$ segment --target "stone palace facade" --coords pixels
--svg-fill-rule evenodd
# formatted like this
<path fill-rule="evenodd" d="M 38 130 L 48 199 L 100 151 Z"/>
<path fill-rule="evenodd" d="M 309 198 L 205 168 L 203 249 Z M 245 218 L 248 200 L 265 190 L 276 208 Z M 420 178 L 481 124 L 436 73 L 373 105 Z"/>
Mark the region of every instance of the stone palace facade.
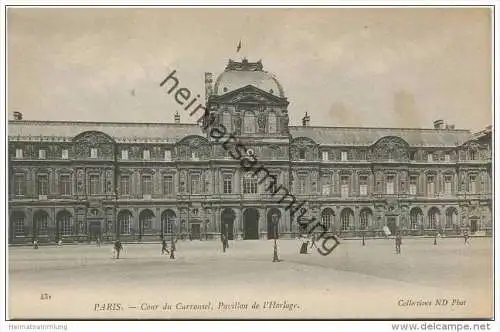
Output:
<path fill-rule="evenodd" d="M 291 220 L 287 202 L 281 202 L 265 190 L 265 184 L 241 168 L 239 161 L 235 160 L 197 124 L 181 124 L 177 113 L 173 123 L 130 123 L 43 121 L 23 120 L 19 115 L 8 123 L 8 161 L 9 183 L 8 193 L 9 243 L 30 242 L 37 238 L 39 242 L 68 241 L 91 241 L 99 237 L 109 240 L 117 238 L 133 241 L 157 240 L 174 234 L 195 239 L 216 239 L 225 231 L 231 239 L 265 239 L 274 237 L 273 219 L 278 221 L 279 237 L 292 237 L 300 231 L 297 223 Z M 329 230 L 342 236 L 379 235 L 386 224 L 392 232 L 399 230 L 408 235 L 459 234 L 466 227 L 471 233 L 492 234 L 492 144 L 491 127 L 477 133 L 455 129 L 438 119 L 430 129 L 345 127 L 314 127 L 309 125 L 309 114 L 304 116 L 302 126 L 290 126 L 287 109 L 289 104 L 279 81 L 263 68 L 262 62 L 239 61 L 231 61 L 214 82 L 211 73 L 205 73 L 206 105 L 215 118 L 242 141 L 268 170 L 301 201 L 305 201 L 308 215 L 316 216 Z M 162 87 L 173 98 L 178 81 L 173 74 Z"/>

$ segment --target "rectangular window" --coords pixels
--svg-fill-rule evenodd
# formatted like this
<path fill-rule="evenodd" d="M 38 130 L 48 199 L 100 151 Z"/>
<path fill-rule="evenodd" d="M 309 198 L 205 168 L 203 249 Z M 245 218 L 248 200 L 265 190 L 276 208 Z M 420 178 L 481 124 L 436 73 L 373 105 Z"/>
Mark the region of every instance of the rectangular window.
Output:
<path fill-rule="evenodd" d="M 41 174 L 39 175 L 38 176 L 38 195 L 47 195 L 48 193 L 48 175 L 46 174 Z"/>
<path fill-rule="evenodd" d="M 348 155 L 347 151 L 342 151 L 341 154 L 341 161 L 347 161 L 348 159 Z"/>
<path fill-rule="evenodd" d="M 444 161 L 446 162 L 450 162 L 451 158 L 450 160 L 450 155 L 449 154 L 445 154 L 444 157 Z"/>
<path fill-rule="evenodd" d="M 125 150 L 125 149 L 121 151 L 121 158 L 122 160 L 126 160 L 130 159 L 128 157 L 128 150 Z"/>
<path fill-rule="evenodd" d="M 470 179 L 469 190 L 470 193 L 475 194 L 477 193 L 477 179 L 476 175 L 470 175 Z"/>
<path fill-rule="evenodd" d="M 174 193 L 174 182 L 173 175 L 165 175 L 163 178 L 163 191 L 165 195 L 173 195 Z"/>
<path fill-rule="evenodd" d="M 39 152 L 39 159 L 46 159 L 46 150 L 44 149 L 40 149 Z"/>
<path fill-rule="evenodd" d="M 341 197 L 343 198 L 347 198 L 349 195 L 349 177 L 347 176 L 341 176 Z"/>
<path fill-rule="evenodd" d="M 14 180 L 15 186 L 15 190 L 14 192 L 16 196 L 23 196 L 25 192 L 25 184 L 26 186 L 25 175 L 23 174 L 15 174 Z"/>
<path fill-rule="evenodd" d="M 434 196 L 435 194 L 435 177 L 431 175 L 430 174 L 427 178 L 427 192 L 428 196 Z"/>
<path fill-rule="evenodd" d="M 322 154 L 322 160 L 324 161 L 328 161 L 329 159 L 329 155 L 328 151 L 323 151 Z"/>
<path fill-rule="evenodd" d="M 22 159 L 23 157 L 23 149 L 18 149 L 20 148 L 16 149 L 16 153 L 15 158 L 18 159 Z"/>
<path fill-rule="evenodd" d="M 125 175 L 122 175 L 120 178 L 120 194 L 124 196 L 126 196 L 130 194 L 129 176 Z"/>
<path fill-rule="evenodd" d="M 61 174 L 63 175 L 60 175 L 59 183 L 60 189 L 60 194 L 63 195 L 71 195 L 71 179 L 70 175 L 66 174 Z"/>
<path fill-rule="evenodd" d="M 444 178 L 444 194 L 448 196 L 451 196 L 452 192 L 452 176 L 450 175 L 445 175 Z"/>
<path fill-rule="evenodd" d="M 366 176 L 360 176 L 359 180 L 360 182 L 360 196 L 367 196 L 368 194 L 368 177 Z"/>
<path fill-rule="evenodd" d="M 257 179 L 254 177 L 250 176 L 243 178 L 243 193 L 246 194 L 256 194 L 257 192 Z"/>
<path fill-rule="evenodd" d="M 19 216 L 14 219 L 14 231 L 16 236 L 20 236 L 24 235 L 24 218 L 20 216 Z"/>
<path fill-rule="evenodd" d="M 96 148 L 91 148 L 90 153 L 90 158 L 96 159 L 97 157 L 98 159 L 98 149 Z"/>
<path fill-rule="evenodd" d="M 228 174 L 225 174 L 223 178 L 223 192 L 224 194 L 228 194 L 232 193 L 232 175 Z"/>
<path fill-rule="evenodd" d="M 69 158 L 69 154 L 68 149 L 63 149 L 61 154 L 61 158 L 64 160 L 70 159 Z"/>
<path fill-rule="evenodd" d="M 200 175 L 198 174 L 191 174 L 190 179 L 191 177 L 191 194 L 200 194 L 201 190 L 200 189 Z"/>
<path fill-rule="evenodd" d="M 428 153 L 427 156 L 427 161 L 429 162 L 433 162 L 433 155 L 432 153 Z"/>
<path fill-rule="evenodd" d="M 410 179 L 410 185 L 409 189 L 410 191 L 410 195 L 417 195 L 417 177 L 415 176 L 411 176 Z"/>
<path fill-rule="evenodd" d="M 94 174 L 89 176 L 89 180 L 90 184 L 89 189 L 90 187 L 90 195 L 95 195 L 99 194 L 100 190 L 99 189 L 99 182 L 100 176 L 96 174 Z"/>
<path fill-rule="evenodd" d="M 145 195 L 151 195 L 153 191 L 153 187 L 152 176 L 150 175 L 143 175 L 141 179 L 141 186 L 142 194 Z"/>
<path fill-rule="evenodd" d="M 143 160 L 150 160 L 150 151 L 148 150 L 143 150 Z"/>
<path fill-rule="evenodd" d="M 166 151 L 165 149 L 164 156 L 165 161 L 170 161 L 172 160 L 171 151 L 172 150 L 167 149 Z"/>
<path fill-rule="evenodd" d="M 386 194 L 394 194 L 394 176 L 390 175 L 391 176 L 387 176 L 386 181 Z"/>
<path fill-rule="evenodd" d="M 298 193 L 301 194 L 305 194 L 306 192 L 306 177 L 304 176 L 299 176 L 298 181 Z"/>
<path fill-rule="evenodd" d="M 198 161 L 199 159 L 198 152 L 196 151 L 192 151 L 191 155 L 191 159 L 195 161 Z"/>

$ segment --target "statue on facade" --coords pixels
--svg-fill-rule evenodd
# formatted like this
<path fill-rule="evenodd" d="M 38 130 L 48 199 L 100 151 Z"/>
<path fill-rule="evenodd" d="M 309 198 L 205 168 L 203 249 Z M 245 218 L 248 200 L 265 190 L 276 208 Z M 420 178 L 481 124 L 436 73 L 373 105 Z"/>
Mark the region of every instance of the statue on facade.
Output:
<path fill-rule="evenodd" d="M 265 112 L 260 112 L 258 118 L 258 129 L 260 133 L 266 132 L 265 131 Z"/>

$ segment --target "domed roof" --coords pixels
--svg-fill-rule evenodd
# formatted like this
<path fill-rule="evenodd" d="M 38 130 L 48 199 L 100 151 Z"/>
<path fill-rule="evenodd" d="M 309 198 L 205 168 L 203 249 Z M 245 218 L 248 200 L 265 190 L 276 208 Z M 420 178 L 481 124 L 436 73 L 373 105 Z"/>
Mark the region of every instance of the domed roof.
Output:
<path fill-rule="evenodd" d="M 245 59 L 242 60 L 244 61 L 240 62 L 230 60 L 224 71 L 217 79 L 214 86 L 214 95 L 222 95 L 246 86 L 250 85 L 277 96 L 284 98 L 284 92 L 282 87 L 274 75 L 264 70 L 261 61 L 252 63 Z"/>

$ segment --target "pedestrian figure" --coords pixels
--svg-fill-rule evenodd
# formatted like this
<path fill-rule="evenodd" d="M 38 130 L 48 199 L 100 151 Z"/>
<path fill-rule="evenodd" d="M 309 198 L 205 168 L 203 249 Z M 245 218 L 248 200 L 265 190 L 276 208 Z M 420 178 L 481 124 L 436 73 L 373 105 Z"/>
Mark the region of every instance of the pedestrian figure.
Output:
<path fill-rule="evenodd" d="M 221 235 L 221 240 L 223 248 L 223 252 L 226 252 L 226 239 L 224 234 Z"/>
<path fill-rule="evenodd" d="M 38 242 L 39 241 L 35 240 L 33 242 L 33 247 L 34 249 L 38 249 Z"/>
<path fill-rule="evenodd" d="M 100 247 L 101 245 L 101 241 L 100 237 L 97 237 L 96 242 L 97 247 Z"/>
<path fill-rule="evenodd" d="M 464 244 L 470 244 L 469 239 L 469 235 L 468 230 L 464 230 Z"/>
<path fill-rule="evenodd" d="M 169 253 L 169 251 L 167 247 L 167 242 L 164 240 L 162 240 L 162 246 L 161 255 L 162 255 L 166 252 L 168 255 Z"/>
<path fill-rule="evenodd" d="M 401 253 L 401 247 L 402 239 L 400 233 L 397 233 L 396 237 L 395 238 L 396 253 L 399 254 Z"/>
<path fill-rule="evenodd" d="M 114 250 L 116 255 L 116 259 L 119 259 L 120 252 L 123 248 L 123 247 L 120 241 L 118 240 L 116 240 L 114 244 Z"/>
<path fill-rule="evenodd" d="M 308 236 L 302 235 L 301 237 L 302 243 L 300 249 L 300 254 L 307 254 L 308 252 L 308 247 L 309 241 L 307 237 Z"/>
<path fill-rule="evenodd" d="M 229 248 L 229 241 L 227 236 L 224 236 L 224 238 L 226 250 Z"/>
<path fill-rule="evenodd" d="M 175 242 L 172 238 L 170 253 L 170 259 L 175 259 L 175 255 L 174 253 L 176 250 Z"/>
<path fill-rule="evenodd" d="M 62 241 L 60 238 L 57 243 L 58 247 L 62 247 Z"/>

